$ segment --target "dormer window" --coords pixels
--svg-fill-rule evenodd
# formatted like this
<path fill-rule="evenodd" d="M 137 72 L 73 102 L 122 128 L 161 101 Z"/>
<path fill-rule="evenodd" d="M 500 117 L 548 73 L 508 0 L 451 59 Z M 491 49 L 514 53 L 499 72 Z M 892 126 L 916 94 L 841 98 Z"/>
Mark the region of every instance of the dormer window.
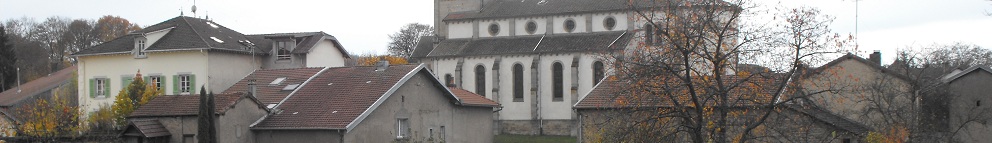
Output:
<path fill-rule="evenodd" d="M 288 49 L 289 44 L 293 43 L 291 42 L 276 42 L 278 43 L 277 56 L 278 60 L 282 60 L 289 59 L 291 58 L 290 53 L 290 52 Z"/>
<path fill-rule="evenodd" d="M 135 58 L 142 58 L 146 57 L 146 53 L 145 51 L 147 47 L 147 39 L 143 37 L 137 37 L 139 38 L 135 38 L 135 43 L 134 52 Z"/>

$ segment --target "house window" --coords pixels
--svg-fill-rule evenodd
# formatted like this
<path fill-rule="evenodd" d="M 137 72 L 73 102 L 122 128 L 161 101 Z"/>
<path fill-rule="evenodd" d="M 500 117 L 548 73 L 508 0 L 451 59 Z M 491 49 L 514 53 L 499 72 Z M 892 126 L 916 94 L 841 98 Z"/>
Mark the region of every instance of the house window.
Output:
<path fill-rule="evenodd" d="M 525 29 L 528 34 L 534 34 L 536 32 L 537 26 L 536 22 L 532 21 L 528 21 L 530 22 L 527 22 Z"/>
<path fill-rule="evenodd" d="M 646 23 L 643 29 L 645 31 L 645 35 L 644 36 L 645 38 L 644 43 L 648 45 L 652 45 L 654 41 L 654 31 L 655 31 L 653 27 L 654 26 L 649 23 L 647 25 Z"/>
<path fill-rule="evenodd" d="M 97 97 L 107 97 L 109 92 L 108 91 L 109 84 L 107 83 L 108 79 L 104 78 L 102 79 L 98 79 L 94 80 L 96 81 L 95 89 Z"/>
<path fill-rule="evenodd" d="M 616 24 L 616 19 L 613 17 L 608 17 L 604 19 L 604 23 L 603 24 L 605 29 L 608 30 L 613 30 L 615 28 Z"/>
<path fill-rule="evenodd" d="M 491 24 L 490 24 L 488 29 L 489 33 L 491 36 L 495 36 L 499 34 L 500 30 L 500 28 L 498 24 L 497 23 L 493 23 Z"/>
<path fill-rule="evenodd" d="M 486 93 L 485 91 L 486 86 L 485 85 L 485 67 L 481 65 L 477 65 L 475 69 L 476 94 L 478 94 L 484 97 Z"/>
<path fill-rule="evenodd" d="M 976 107 L 980 107 L 981 105 L 981 100 L 977 100 L 979 101 L 976 101 Z"/>
<path fill-rule="evenodd" d="M 162 79 L 163 79 L 162 76 L 151 76 L 149 79 L 149 84 L 156 88 L 157 90 L 162 91 L 162 84 L 163 86 Z"/>
<path fill-rule="evenodd" d="M 180 94 L 191 94 L 191 87 L 192 89 L 191 80 L 191 76 L 189 75 L 180 75 L 179 77 L 180 87 L 179 85 L 180 91 L 179 89 Z"/>
<path fill-rule="evenodd" d="M 452 75 L 450 74 L 446 74 L 445 77 L 445 86 L 449 87 L 453 87 L 455 86 L 454 81 L 454 79 Z"/>
<path fill-rule="evenodd" d="M 563 65 L 559 62 L 555 62 L 552 67 L 553 77 L 553 96 L 552 101 L 563 101 L 563 93 L 564 95 L 563 86 Z"/>
<path fill-rule="evenodd" d="M 278 51 L 277 52 L 277 56 L 278 60 L 282 60 L 289 59 L 291 58 L 290 53 L 290 52 L 287 47 L 289 46 L 290 42 L 276 42 L 278 43 L 277 47 Z"/>
<path fill-rule="evenodd" d="M 600 61 L 595 61 L 593 64 L 593 84 L 594 86 L 600 82 L 604 77 L 604 66 L 602 62 Z"/>
<path fill-rule="evenodd" d="M 144 56 L 146 55 L 145 50 L 146 46 L 146 42 L 144 38 L 140 38 L 136 40 L 137 47 L 136 45 L 137 51 L 137 55 L 140 56 Z"/>
<path fill-rule="evenodd" d="M 397 139 L 404 139 L 409 137 L 409 123 L 408 119 L 404 118 L 399 118 L 401 119 L 397 119 Z"/>
<path fill-rule="evenodd" d="M 512 69 L 513 71 L 513 102 L 523 102 L 523 95 L 524 91 L 523 86 L 523 66 L 519 64 L 515 64 Z"/>
<path fill-rule="evenodd" d="M 565 31 L 570 33 L 574 31 L 576 27 L 576 24 L 574 20 L 572 19 L 567 19 L 564 23 L 564 29 Z"/>

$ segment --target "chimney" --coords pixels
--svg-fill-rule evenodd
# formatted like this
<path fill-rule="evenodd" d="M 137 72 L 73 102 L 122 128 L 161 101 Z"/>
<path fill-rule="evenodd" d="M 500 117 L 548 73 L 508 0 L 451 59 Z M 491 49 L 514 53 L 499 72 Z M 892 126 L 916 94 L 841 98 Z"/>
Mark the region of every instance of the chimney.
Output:
<path fill-rule="evenodd" d="M 389 62 L 385 60 L 383 60 L 379 61 L 376 65 L 376 71 L 382 71 L 386 70 L 389 66 Z"/>
<path fill-rule="evenodd" d="M 254 79 L 249 79 L 248 82 L 248 91 L 251 96 L 258 97 L 257 94 L 256 80 Z"/>
<path fill-rule="evenodd" d="M 868 60 L 875 63 L 877 65 L 881 65 L 881 55 L 880 50 L 874 50 L 874 52 L 870 55 Z"/>

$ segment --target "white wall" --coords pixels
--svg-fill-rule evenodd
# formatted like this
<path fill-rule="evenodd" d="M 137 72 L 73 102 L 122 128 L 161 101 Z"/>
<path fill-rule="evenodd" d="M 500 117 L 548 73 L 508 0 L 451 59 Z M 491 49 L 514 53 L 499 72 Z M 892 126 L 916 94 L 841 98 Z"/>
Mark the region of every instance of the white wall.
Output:
<path fill-rule="evenodd" d="M 457 38 L 472 38 L 473 36 L 473 27 L 472 22 L 455 22 L 453 23 L 448 23 L 449 28 L 448 31 L 448 38 L 454 39 Z"/>
<path fill-rule="evenodd" d="M 252 63 L 252 57 L 249 55 L 226 52 L 213 51 L 215 52 L 210 52 L 208 57 L 209 63 L 208 70 L 209 74 L 207 78 L 209 81 L 208 90 L 209 90 L 215 93 L 219 93 L 224 91 L 242 79 L 255 70 L 261 68 L 261 58 L 255 58 L 256 62 Z M 197 82 L 201 82 L 201 80 L 197 80 Z M 197 78 L 201 78 L 198 75 Z"/>
<path fill-rule="evenodd" d="M 592 14 L 592 19 L 591 24 L 593 32 L 612 31 L 622 31 L 627 30 L 628 26 L 628 19 L 626 14 L 624 13 L 600 13 L 596 14 Z M 616 24 L 613 30 L 607 30 L 605 26 L 604 27 L 605 19 L 609 17 L 613 17 L 616 21 Z"/>
<path fill-rule="evenodd" d="M 506 36 L 510 36 L 509 32 L 513 29 L 510 28 L 510 21 L 505 19 L 501 19 L 499 20 L 480 20 L 478 23 L 478 33 L 479 37 L 495 37 Z M 499 32 L 494 36 L 489 33 L 489 29 L 492 24 L 500 25 L 499 26 Z"/>
<path fill-rule="evenodd" d="M 313 47 L 306 57 L 306 67 L 340 67 L 344 66 L 345 58 L 341 51 L 334 45 L 332 41 L 325 39 Z"/>
<path fill-rule="evenodd" d="M 570 33 L 566 32 L 564 27 L 564 23 L 567 19 L 571 19 L 575 21 L 576 26 L 574 30 L 575 31 L 570 32 L 571 33 L 582 33 L 587 32 L 586 27 L 587 27 L 585 15 L 568 15 L 564 16 L 555 16 L 552 18 L 553 22 L 553 26 L 552 30 L 554 34 L 566 33 Z"/>
<path fill-rule="evenodd" d="M 542 35 L 546 33 L 547 29 L 547 18 L 539 17 L 531 17 L 529 18 L 520 18 L 515 20 L 515 25 L 516 25 L 514 29 L 515 31 L 515 35 Z M 531 21 L 534 21 L 537 26 L 536 30 L 535 30 L 534 34 L 531 34 L 527 33 L 526 28 L 527 23 Z"/>
<path fill-rule="evenodd" d="M 172 76 L 182 73 L 190 73 L 196 75 L 196 88 L 208 82 L 208 60 L 206 51 L 179 51 L 175 52 L 155 52 L 147 53 L 147 58 L 140 59 L 136 59 L 130 54 L 86 56 L 79 57 L 78 87 L 79 97 L 79 102 L 82 110 L 87 114 L 97 109 L 102 104 L 112 104 L 117 94 L 122 88 L 122 75 L 134 75 L 140 69 L 142 76 L 159 74 L 168 79 L 164 89 L 167 95 L 176 87 L 172 87 Z M 109 78 L 110 84 L 109 97 L 101 98 L 91 98 L 89 89 L 89 80 L 95 77 L 104 77 Z"/>

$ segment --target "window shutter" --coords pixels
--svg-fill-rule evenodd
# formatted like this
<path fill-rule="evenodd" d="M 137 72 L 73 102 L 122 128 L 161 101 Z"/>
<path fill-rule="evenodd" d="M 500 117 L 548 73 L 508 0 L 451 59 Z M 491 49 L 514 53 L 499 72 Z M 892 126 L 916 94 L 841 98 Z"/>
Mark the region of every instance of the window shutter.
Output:
<path fill-rule="evenodd" d="M 145 76 L 144 75 L 143 80 L 146 84 L 147 85 L 152 85 L 150 81 L 150 77 L 152 76 Z"/>
<path fill-rule="evenodd" d="M 96 79 L 90 79 L 89 82 L 89 94 L 91 98 L 95 98 L 96 96 Z"/>
<path fill-rule="evenodd" d="M 105 82 L 104 87 L 105 90 L 104 95 L 105 97 L 110 98 L 110 96 L 109 96 L 111 92 L 112 91 L 110 87 L 111 83 L 111 82 L 108 77 L 108 79 L 104 79 Z"/>
<path fill-rule="evenodd" d="M 179 95 L 180 87 L 179 83 L 180 83 L 179 79 L 179 75 L 174 75 L 173 77 L 174 81 L 173 86 L 173 95 Z"/>
<path fill-rule="evenodd" d="M 196 83 L 196 76 L 192 74 L 191 74 L 187 76 L 189 76 L 190 91 L 189 89 L 190 95 L 196 94 L 197 92 L 195 91 L 199 88 L 198 87 Z"/>
<path fill-rule="evenodd" d="M 122 89 L 123 89 L 127 88 L 133 80 L 134 77 L 122 77 L 122 87 L 121 85 Z"/>
<path fill-rule="evenodd" d="M 167 89 L 166 86 L 168 85 L 167 82 L 169 80 L 165 79 L 165 76 L 158 76 L 160 81 L 158 82 L 161 82 L 161 93 L 164 94 L 165 94 Z"/>

